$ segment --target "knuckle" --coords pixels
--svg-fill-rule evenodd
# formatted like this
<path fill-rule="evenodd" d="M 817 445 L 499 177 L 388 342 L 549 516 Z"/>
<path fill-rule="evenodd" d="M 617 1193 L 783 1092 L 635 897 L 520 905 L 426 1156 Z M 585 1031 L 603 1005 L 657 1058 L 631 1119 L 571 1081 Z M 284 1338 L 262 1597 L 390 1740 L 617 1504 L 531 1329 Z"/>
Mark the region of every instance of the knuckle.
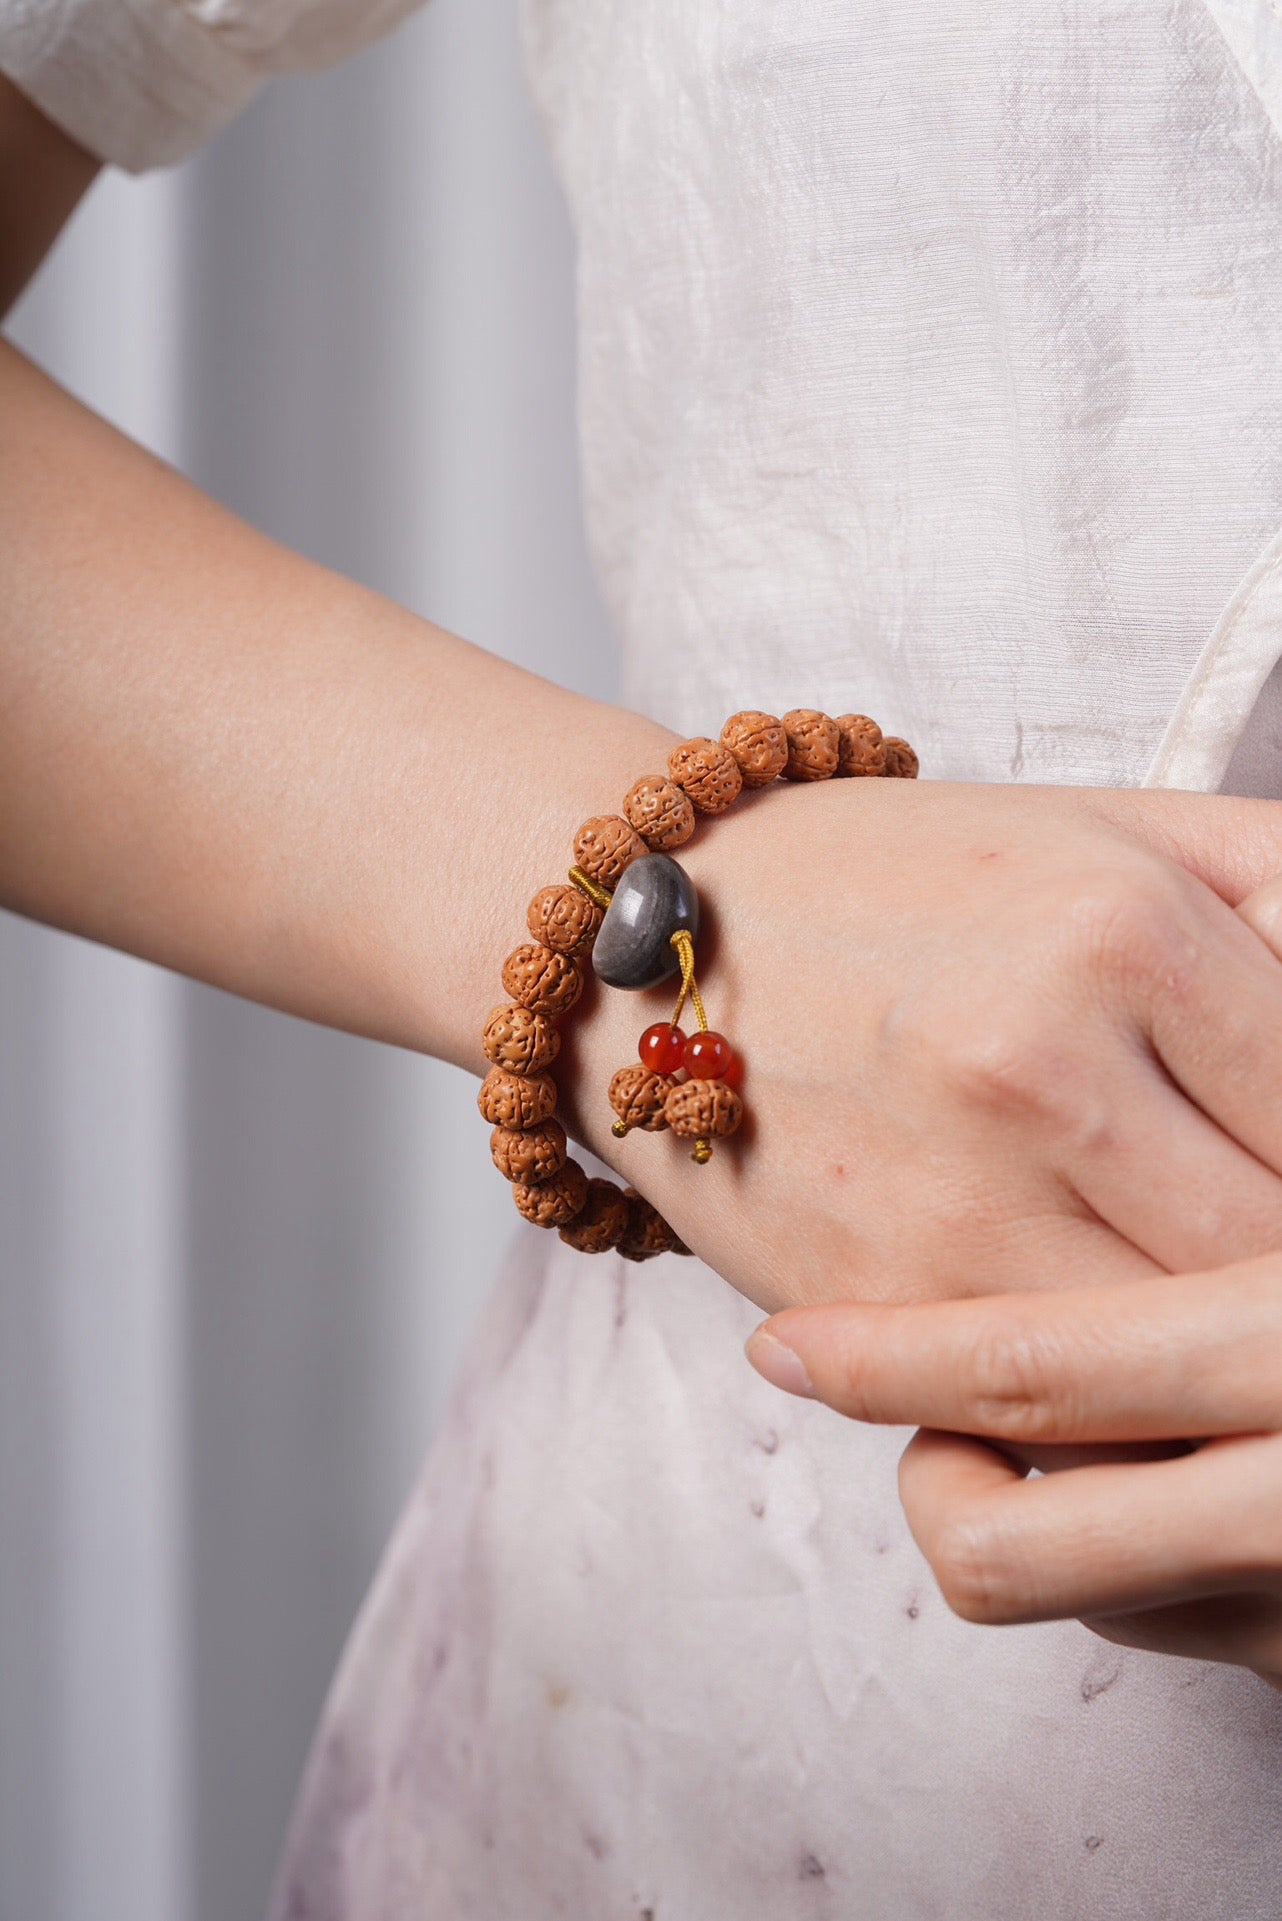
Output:
<path fill-rule="evenodd" d="M 980 1515 L 949 1520 L 937 1539 L 931 1561 L 937 1583 L 949 1608 L 962 1619 L 979 1625 L 1000 1625 L 1019 1617 L 1019 1608 L 1010 1570 L 991 1524 Z"/>
<path fill-rule="evenodd" d="M 1024 1120 L 1061 1118 L 1073 1080 L 1068 1060 L 1044 1010 L 1014 1003 L 1002 1009 L 972 1007 L 955 1019 L 942 1020 L 924 1037 L 935 1073 L 953 1099 L 966 1108 Z"/>
<path fill-rule="evenodd" d="M 1161 977 L 1172 994 L 1186 990 L 1191 980 L 1192 953 L 1184 931 L 1182 912 L 1173 891 L 1147 876 L 1121 876 L 1097 883 L 1075 896 L 1070 911 L 1070 920 L 1094 973 L 1104 981 L 1128 990 Z"/>
<path fill-rule="evenodd" d="M 1052 1357 L 1038 1332 L 1008 1317 L 983 1322 L 973 1336 L 962 1365 L 967 1413 L 975 1432 L 1010 1441 L 1033 1442 L 1059 1438 L 1072 1429 L 1072 1410 L 1067 1406 L 1062 1389 L 1053 1382 Z"/>

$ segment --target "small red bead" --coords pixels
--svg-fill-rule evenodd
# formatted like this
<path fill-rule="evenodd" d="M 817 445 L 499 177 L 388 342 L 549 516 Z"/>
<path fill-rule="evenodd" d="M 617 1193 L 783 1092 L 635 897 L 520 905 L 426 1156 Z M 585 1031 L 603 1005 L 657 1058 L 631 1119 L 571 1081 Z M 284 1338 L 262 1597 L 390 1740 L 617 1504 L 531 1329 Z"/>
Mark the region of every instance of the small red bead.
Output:
<path fill-rule="evenodd" d="M 693 1033 L 685 1043 L 684 1064 L 692 1078 L 711 1079 L 723 1079 L 735 1058 L 733 1050 L 724 1036 L 712 1030 L 705 1030 Z"/>
<path fill-rule="evenodd" d="M 647 1028 L 641 1036 L 638 1045 L 638 1056 L 642 1064 L 653 1072 L 664 1074 L 674 1074 L 683 1064 L 687 1043 L 686 1036 L 680 1027 L 667 1022 L 658 1022 Z"/>

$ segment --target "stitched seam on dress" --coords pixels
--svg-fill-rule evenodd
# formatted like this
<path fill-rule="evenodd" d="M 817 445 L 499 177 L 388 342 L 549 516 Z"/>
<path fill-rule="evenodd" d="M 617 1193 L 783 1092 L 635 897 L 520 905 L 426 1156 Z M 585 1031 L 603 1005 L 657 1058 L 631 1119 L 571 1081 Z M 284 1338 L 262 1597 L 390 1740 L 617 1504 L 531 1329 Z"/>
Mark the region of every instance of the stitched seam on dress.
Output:
<path fill-rule="evenodd" d="M 1245 650 L 1236 646 L 1240 630 L 1248 615 L 1258 610 L 1260 599 L 1273 581 L 1282 578 L 1282 531 L 1281 527 L 1233 592 L 1186 684 L 1142 785 L 1147 788 L 1166 785 L 1174 763 L 1202 720 L 1205 707 L 1234 668 L 1254 654 L 1251 698 L 1214 746 L 1208 739 L 1203 744 L 1203 767 L 1218 769 L 1214 785 L 1218 786 L 1262 688 L 1282 652 L 1282 606 L 1277 623 L 1259 634 L 1254 651 L 1249 634 Z"/>

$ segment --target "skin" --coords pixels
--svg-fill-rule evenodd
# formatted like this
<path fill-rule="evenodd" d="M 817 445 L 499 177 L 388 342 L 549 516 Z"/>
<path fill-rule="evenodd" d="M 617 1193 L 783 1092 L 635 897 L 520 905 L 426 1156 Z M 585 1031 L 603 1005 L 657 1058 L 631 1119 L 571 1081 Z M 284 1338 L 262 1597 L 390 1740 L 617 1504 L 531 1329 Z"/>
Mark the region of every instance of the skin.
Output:
<path fill-rule="evenodd" d="M 682 853 L 708 910 L 698 958 L 717 1020 L 746 1056 L 749 1123 L 699 1168 L 667 1137 L 612 1137 L 604 1088 L 645 1024 L 670 1012 L 672 994 L 588 994 L 563 1031 L 560 1110 L 571 1135 L 648 1194 L 692 1248 L 765 1309 L 839 1298 L 900 1303 L 1023 1288 L 1108 1288 L 1282 1248 L 1282 966 L 1236 906 L 1282 866 L 1282 810 L 1270 804 L 1192 795 L 843 781 L 750 794 Z M 564 873 L 577 821 L 615 809 L 633 778 L 661 767 L 678 737 L 642 717 L 586 700 L 518 669 L 266 540 L 89 413 L 10 348 L 0 346 L 0 899 L 9 907 L 298 1015 L 434 1054 L 481 1074 L 480 1031 L 533 891 Z M 93 173 L 93 162 L 7 87 L 0 89 L 0 286 L 16 292 Z M 17 184 L 44 165 L 49 186 L 26 196 Z"/>
<path fill-rule="evenodd" d="M 1161 1274 L 1057 1293 L 1015 1292 L 978 1301 L 898 1305 L 839 1304 L 789 1310 L 764 1323 L 747 1342 L 748 1359 L 769 1381 L 789 1392 L 819 1399 L 851 1419 L 919 1426 L 900 1463 L 900 1491 L 909 1525 L 949 1604 L 963 1619 L 994 1625 L 1076 1617 L 1108 1640 L 1165 1653 L 1242 1665 L 1282 1689 L 1282 1258 L 1276 1254 L 1177 1277 Z M 1273 951 L 1282 955 L 1282 883 L 1274 882 L 1247 899 L 1239 912 Z M 1032 1463 L 1057 1471 L 1029 1480 Z"/>

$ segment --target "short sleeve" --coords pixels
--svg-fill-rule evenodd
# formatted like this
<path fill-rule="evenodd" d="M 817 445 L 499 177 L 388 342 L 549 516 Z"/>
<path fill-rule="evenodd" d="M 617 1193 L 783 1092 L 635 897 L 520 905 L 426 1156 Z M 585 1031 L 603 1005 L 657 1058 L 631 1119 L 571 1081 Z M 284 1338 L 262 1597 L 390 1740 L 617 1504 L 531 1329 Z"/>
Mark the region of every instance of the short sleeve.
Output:
<path fill-rule="evenodd" d="M 181 161 L 240 111 L 270 73 L 324 68 L 393 28 L 420 0 L 0 0 L 0 70 L 73 139 L 101 158 L 134 172 Z"/>

